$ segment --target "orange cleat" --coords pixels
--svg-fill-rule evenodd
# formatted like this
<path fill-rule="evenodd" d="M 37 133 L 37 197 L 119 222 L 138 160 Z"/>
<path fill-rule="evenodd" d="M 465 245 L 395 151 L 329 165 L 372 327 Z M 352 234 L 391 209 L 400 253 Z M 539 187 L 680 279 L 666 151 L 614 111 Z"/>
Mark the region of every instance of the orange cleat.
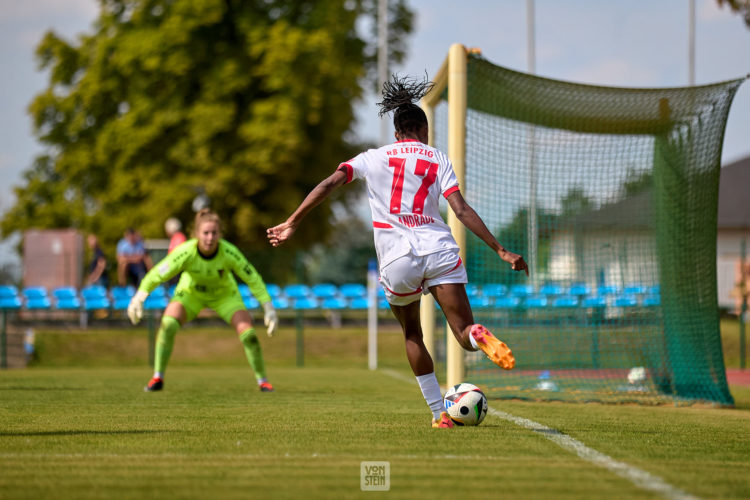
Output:
<path fill-rule="evenodd" d="M 259 384 L 259 390 L 262 392 L 273 392 L 274 390 L 273 386 L 268 382 L 267 381 Z"/>
<path fill-rule="evenodd" d="M 162 390 L 163 386 L 163 379 L 158 377 L 153 377 L 148 383 L 146 387 L 144 387 L 144 392 L 151 392 L 158 391 Z"/>
<path fill-rule="evenodd" d="M 454 423 L 447 413 L 448 412 L 442 412 L 437 420 L 433 418 L 432 423 L 432 428 L 454 428 Z"/>
<path fill-rule="evenodd" d="M 515 366 L 515 359 L 509 347 L 497 338 L 483 326 L 479 324 L 476 324 L 471 327 L 470 333 L 480 348 L 492 362 L 504 369 L 509 370 Z"/>

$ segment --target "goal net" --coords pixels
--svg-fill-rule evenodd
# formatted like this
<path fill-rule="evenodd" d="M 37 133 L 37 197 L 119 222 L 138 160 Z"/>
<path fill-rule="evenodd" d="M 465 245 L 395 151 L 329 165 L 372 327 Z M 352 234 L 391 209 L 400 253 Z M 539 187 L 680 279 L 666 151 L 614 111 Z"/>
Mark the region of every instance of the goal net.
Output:
<path fill-rule="evenodd" d="M 450 67 L 450 57 L 436 79 L 436 89 L 425 99 L 434 145 L 448 152 L 455 164 L 467 166 L 460 174 L 462 193 L 506 249 L 525 255 L 532 276 L 513 271 L 470 232 L 461 236 L 469 278 L 468 292 L 476 321 L 485 325 L 512 348 L 518 361 L 513 371 L 499 370 L 480 353 L 463 353 L 447 363 L 465 366 L 457 372 L 485 389 L 491 398 L 659 403 L 688 403 L 702 401 L 731 406 L 734 402 L 727 386 L 720 339 L 716 279 L 717 202 L 722 141 L 730 105 L 742 79 L 698 87 L 639 89 L 583 85 L 532 76 L 495 65 L 471 52 L 464 58 L 465 68 Z M 447 76 L 465 73 L 465 89 L 451 87 L 462 80 Z"/>

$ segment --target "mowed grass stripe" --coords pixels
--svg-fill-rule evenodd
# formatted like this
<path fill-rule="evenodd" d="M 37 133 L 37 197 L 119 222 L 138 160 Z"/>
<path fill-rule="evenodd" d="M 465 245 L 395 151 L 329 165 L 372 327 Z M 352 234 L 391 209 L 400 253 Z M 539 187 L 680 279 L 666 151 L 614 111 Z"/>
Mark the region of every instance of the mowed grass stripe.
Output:
<path fill-rule="evenodd" d="M 148 368 L 102 369 L 40 369 L 0 373 L 0 498 L 129 498 L 371 498 L 378 493 L 360 491 L 360 462 L 385 460 L 391 462 L 391 498 L 433 499 L 436 492 L 455 491 L 458 481 L 470 481 L 472 494 L 489 498 L 659 498 L 654 492 L 641 490 L 628 481 L 591 464 L 570 458 L 570 453 L 534 433 L 493 416 L 478 427 L 445 432 L 429 428 L 429 413 L 416 384 L 407 384 L 387 374 L 356 368 L 268 368 L 278 392 L 265 395 L 257 391 L 249 367 L 185 367 L 176 363 L 168 372 L 166 390 L 159 394 L 144 393 L 141 389 L 150 375 Z M 570 422 L 586 422 L 586 413 L 606 409 L 614 422 L 637 408 L 501 402 L 502 406 L 536 421 L 563 422 L 562 430 L 571 435 Z M 713 488 L 715 498 L 741 498 L 749 481 L 745 477 L 732 487 Z M 638 420 L 626 416 L 632 428 L 638 429 Z M 397 371 L 404 380 L 414 380 L 406 371 Z M 710 471 L 725 470 L 721 464 L 711 464 Z M 653 471 L 647 457 L 640 467 Z"/>
<path fill-rule="evenodd" d="M 577 455 L 582 459 L 593 464 L 604 468 L 626 479 L 640 488 L 652 491 L 661 495 L 670 500 L 697 500 L 697 497 L 690 495 L 667 483 L 660 478 L 626 463 L 616 460 L 609 456 L 590 448 L 581 442 L 557 430 L 536 422 L 501 411 L 489 406 L 488 413 L 539 434 L 553 442 L 562 448 Z M 393 370 L 383 370 L 390 376 L 411 383 L 417 382 L 400 373 Z"/>
<path fill-rule="evenodd" d="M 697 497 L 690 495 L 667 483 L 662 479 L 636 467 L 614 459 L 607 455 L 591 448 L 579 441 L 557 430 L 531 420 L 509 414 L 489 407 L 488 413 L 530 430 L 541 435 L 584 460 L 606 469 L 628 480 L 640 488 L 657 493 L 670 500 L 697 500 Z"/>

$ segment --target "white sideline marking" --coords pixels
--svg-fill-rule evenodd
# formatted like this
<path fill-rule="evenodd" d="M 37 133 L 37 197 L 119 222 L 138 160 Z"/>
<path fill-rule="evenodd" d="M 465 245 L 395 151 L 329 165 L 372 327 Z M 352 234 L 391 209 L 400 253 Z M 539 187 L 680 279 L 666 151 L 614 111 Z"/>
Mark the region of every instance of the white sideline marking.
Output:
<path fill-rule="evenodd" d="M 582 459 L 595 465 L 604 468 L 617 475 L 628 480 L 637 487 L 657 493 L 670 500 L 698 500 L 698 498 L 683 491 L 667 483 L 660 478 L 626 463 L 615 460 L 611 457 L 589 447 L 577 440 L 557 430 L 525 418 L 520 417 L 489 407 L 488 413 L 522 427 L 533 431 L 548 439 L 564 449 L 575 454 Z M 417 381 L 392 370 L 383 369 L 383 372 L 394 378 L 416 384 Z"/>

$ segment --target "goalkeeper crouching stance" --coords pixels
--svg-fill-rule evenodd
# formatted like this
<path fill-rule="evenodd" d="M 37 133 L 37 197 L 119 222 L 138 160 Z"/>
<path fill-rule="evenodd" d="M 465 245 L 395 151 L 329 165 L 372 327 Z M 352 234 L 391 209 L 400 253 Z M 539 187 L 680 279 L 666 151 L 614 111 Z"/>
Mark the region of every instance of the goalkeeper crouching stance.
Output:
<path fill-rule="evenodd" d="M 236 247 L 221 237 L 221 223 L 218 215 L 209 209 L 203 209 L 196 214 L 194 226 L 194 238 L 180 245 L 148 272 L 126 310 L 132 324 L 137 324 L 142 318 L 144 301 L 157 286 L 182 272 L 171 301 L 165 309 L 157 336 L 154 368 L 155 373 L 144 390 L 157 391 L 163 388 L 165 371 L 173 348 L 175 336 L 181 325 L 195 318 L 202 309 L 209 308 L 215 311 L 224 321 L 233 326 L 243 345 L 248 360 L 255 374 L 259 388 L 263 392 L 273 392 L 273 386 L 268 382 L 262 353 L 252 322 L 232 273 L 236 275 L 249 286 L 251 292 L 264 307 L 264 321 L 269 337 L 274 334 L 278 321 L 278 317 L 261 276 Z"/>

